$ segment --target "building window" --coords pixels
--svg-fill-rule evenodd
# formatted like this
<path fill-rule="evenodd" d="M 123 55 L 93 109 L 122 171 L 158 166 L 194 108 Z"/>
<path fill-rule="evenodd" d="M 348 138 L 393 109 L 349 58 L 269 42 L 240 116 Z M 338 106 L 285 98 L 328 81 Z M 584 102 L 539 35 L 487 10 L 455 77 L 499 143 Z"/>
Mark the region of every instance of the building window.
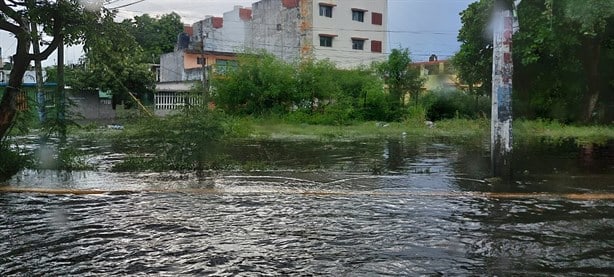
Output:
<path fill-rule="evenodd" d="M 326 5 L 320 4 L 319 9 L 319 15 L 327 17 L 332 18 L 333 6 L 329 5 Z"/>
<path fill-rule="evenodd" d="M 377 13 L 373 12 L 372 15 L 372 24 L 375 25 L 382 25 L 383 19 L 383 17 L 381 13 Z"/>
<path fill-rule="evenodd" d="M 373 40 L 371 42 L 371 52 L 380 53 L 382 53 L 382 43 L 381 41 Z"/>
<path fill-rule="evenodd" d="M 357 38 L 352 38 L 352 49 L 357 50 L 364 50 L 364 45 L 365 39 Z"/>
<path fill-rule="evenodd" d="M 201 65 L 205 64 L 206 66 L 206 58 L 201 57 L 197 57 L 197 64 Z"/>
<path fill-rule="evenodd" d="M 237 61 L 233 60 L 229 60 L 217 59 L 215 68 L 217 73 L 221 74 L 225 74 L 232 70 L 235 70 L 238 66 L 238 65 Z"/>
<path fill-rule="evenodd" d="M 322 36 L 321 34 L 320 39 L 320 46 L 325 47 L 332 47 L 333 36 Z"/>
<path fill-rule="evenodd" d="M 366 11 L 362 10 L 353 9 L 352 12 L 352 19 L 353 21 L 364 22 L 364 16 L 365 12 Z"/>

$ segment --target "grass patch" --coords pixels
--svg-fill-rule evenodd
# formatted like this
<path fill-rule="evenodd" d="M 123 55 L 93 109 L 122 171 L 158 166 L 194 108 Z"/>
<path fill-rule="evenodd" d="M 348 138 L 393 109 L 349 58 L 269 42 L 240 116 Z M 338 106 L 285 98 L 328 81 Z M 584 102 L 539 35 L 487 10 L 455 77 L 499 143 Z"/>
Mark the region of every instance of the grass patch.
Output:
<path fill-rule="evenodd" d="M 361 122 L 343 126 L 331 125 L 317 125 L 290 123 L 279 119 L 263 118 L 251 119 L 245 123 L 250 124 L 253 131 L 251 136 L 255 138 L 294 139 L 364 139 L 385 138 L 406 136 L 430 138 L 437 137 L 483 137 L 488 134 L 489 128 L 489 122 L 481 120 L 454 119 L 438 121 L 431 126 L 423 121 L 418 122 L 414 120 L 410 120 L 402 122 Z"/>
<path fill-rule="evenodd" d="M 398 137 L 404 135 L 417 138 L 486 139 L 490 136 L 490 119 L 446 119 L 435 122 L 430 127 L 427 123 L 414 120 L 387 123 L 381 122 L 360 122 L 344 126 L 330 125 L 316 125 L 293 123 L 274 118 L 245 118 L 242 123 L 249 124 L 252 131 L 251 138 L 274 139 L 369 139 Z M 578 145 L 593 144 L 602 145 L 614 139 L 614 127 L 605 125 L 587 126 L 565 125 L 555 121 L 538 121 L 516 120 L 513 124 L 514 138 L 520 141 L 538 139 L 551 143 L 557 143 L 573 139 Z"/>
<path fill-rule="evenodd" d="M 588 126 L 565 125 L 555 121 L 544 121 L 540 120 L 534 121 L 519 120 L 514 122 L 514 136 L 522 140 L 541 139 L 551 143 L 560 143 L 567 140 L 574 140 L 576 144 L 581 145 L 594 144 L 601 145 L 605 144 L 609 141 L 614 139 L 614 127 L 602 125 Z"/>

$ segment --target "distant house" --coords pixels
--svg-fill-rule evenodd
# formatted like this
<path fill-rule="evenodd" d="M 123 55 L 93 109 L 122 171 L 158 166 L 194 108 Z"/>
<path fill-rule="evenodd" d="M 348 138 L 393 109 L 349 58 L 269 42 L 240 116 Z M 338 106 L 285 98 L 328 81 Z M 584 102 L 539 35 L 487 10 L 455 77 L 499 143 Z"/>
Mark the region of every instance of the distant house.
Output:
<path fill-rule="evenodd" d="M 71 113 L 78 116 L 74 119 L 97 120 L 110 120 L 115 118 L 116 112 L 112 108 L 111 95 L 98 91 L 74 91 L 67 87 L 67 94 L 71 104 L 70 109 Z M 36 109 L 37 94 L 36 85 L 36 75 L 35 71 L 26 71 L 23 80 L 22 87 L 22 91 L 17 98 L 17 108 L 21 111 Z M 55 99 L 57 84 L 45 82 L 44 85 L 44 92 L 45 106 L 48 111 L 55 109 Z M 8 83 L 9 70 L 0 70 L 0 88 L 6 87 Z M 43 71 L 43 78 L 46 78 L 46 71 Z M 0 94 L 3 93 L 4 90 L 0 90 Z"/>
<path fill-rule="evenodd" d="M 427 91 L 455 90 L 464 89 L 464 86 L 460 82 L 451 65 L 450 61 L 446 60 L 438 60 L 437 56 L 433 55 L 429 58 L 429 61 L 412 63 L 412 65 L 420 69 L 420 76 L 425 79 L 422 90 Z"/>
<path fill-rule="evenodd" d="M 167 115 L 169 111 L 178 109 L 185 105 L 185 101 L 190 101 L 185 94 L 194 88 L 198 84 L 205 85 L 210 88 L 209 81 L 211 78 L 211 74 L 217 70 L 223 70 L 231 64 L 236 63 L 236 54 L 233 52 L 226 52 L 203 49 L 203 41 L 196 39 L 199 37 L 194 35 L 194 28 L 199 32 L 203 30 L 202 26 L 206 26 L 211 24 L 198 22 L 191 26 L 184 26 L 184 32 L 179 34 L 176 46 L 174 52 L 162 54 L 160 58 L 160 63 L 157 69 L 159 78 L 157 80 L 154 98 L 156 115 Z M 207 18 L 207 22 L 213 21 L 213 18 Z M 201 27 L 196 28 L 194 27 L 201 24 Z"/>

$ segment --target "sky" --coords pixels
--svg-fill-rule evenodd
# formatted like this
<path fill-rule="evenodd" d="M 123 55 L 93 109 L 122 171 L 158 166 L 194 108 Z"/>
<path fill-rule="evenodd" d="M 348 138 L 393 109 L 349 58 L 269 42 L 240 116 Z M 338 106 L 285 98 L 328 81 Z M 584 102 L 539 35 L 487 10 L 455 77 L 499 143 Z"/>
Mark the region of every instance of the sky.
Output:
<path fill-rule="evenodd" d="M 456 37 L 461 26 L 459 13 L 475 0 L 388 0 L 388 22 L 389 44 L 388 51 L 392 48 L 409 48 L 413 61 L 426 61 L 431 54 L 436 54 L 440 59 L 446 59 L 460 49 Z M 153 15 L 159 15 L 174 12 L 180 15 L 184 23 L 190 24 L 203 19 L 206 15 L 221 16 L 224 12 L 231 11 L 235 5 L 250 7 L 254 1 L 215 0 L 112 0 L 106 7 L 111 8 L 120 7 L 118 15 L 120 19 L 129 18 L 146 13 Z M 15 52 L 15 39 L 8 33 L 0 31 L 0 45 L 4 62 Z M 73 47 L 66 50 L 65 62 L 69 64 L 78 62 L 82 52 L 79 47 Z M 43 64 L 48 65 L 55 64 L 56 60 L 53 55 Z M 352 0 L 339 0 L 343 1 L 354 1 Z"/>

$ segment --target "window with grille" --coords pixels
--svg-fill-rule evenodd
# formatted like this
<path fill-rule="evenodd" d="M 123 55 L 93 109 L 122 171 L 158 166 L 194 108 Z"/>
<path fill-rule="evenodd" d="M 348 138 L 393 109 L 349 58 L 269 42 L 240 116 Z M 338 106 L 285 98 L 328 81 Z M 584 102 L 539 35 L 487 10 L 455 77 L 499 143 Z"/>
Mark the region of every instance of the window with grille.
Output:
<path fill-rule="evenodd" d="M 327 47 L 332 47 L 332 45 L 333 37 L 329 36 L 320 36 L 320 46 Z"/>
<path fill-rule="evenodd" d="M 333 6 L 327 5 L 322 5 L 322 3 L 319 7 L 319 15 L 322 16 L 332 18 L 333 8 Z"/>
<path fill-rule="evenodd" d="M 363 50 L 364 48 L 364 44 L 365 40 L 361 39 L 352 39 L 352 49 L 357 50 Z"/>
<path fill-rule="evenodd" d="M 365 12 L 361 10 L 352 10 L 352 19 L 353 21 L 364 22 L 364 16 Z"/>

